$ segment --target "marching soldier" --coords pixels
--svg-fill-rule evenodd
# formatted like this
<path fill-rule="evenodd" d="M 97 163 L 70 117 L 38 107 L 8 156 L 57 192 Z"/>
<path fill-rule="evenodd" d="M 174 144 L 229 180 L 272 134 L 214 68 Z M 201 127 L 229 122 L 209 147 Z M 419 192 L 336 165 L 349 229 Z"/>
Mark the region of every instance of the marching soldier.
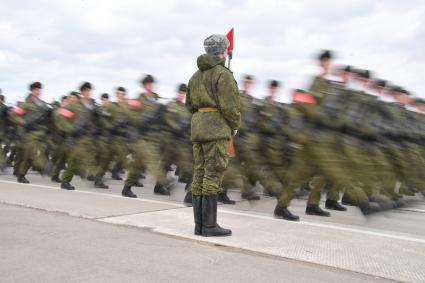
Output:
<path fill-rule="evenodd" d="M 50 119 L 52 109 L 40 98 L 41 94 L 42 86 L 41 82 L 34 82 L 29 86 L 30 93 L 25 101 L 12 109 L 10 117 L 18 128 L 18 134 L 20 138 L 17 144 L 17 155 L 15 159 L 14 170 L 19 183 L 29 183 L 25 176 L 31 167 L 44 174 L 46 172 L 47 164 L 47 160 L 45 152 L 46 144 L 44 144 L 47 127 L 48 119 Z"/>

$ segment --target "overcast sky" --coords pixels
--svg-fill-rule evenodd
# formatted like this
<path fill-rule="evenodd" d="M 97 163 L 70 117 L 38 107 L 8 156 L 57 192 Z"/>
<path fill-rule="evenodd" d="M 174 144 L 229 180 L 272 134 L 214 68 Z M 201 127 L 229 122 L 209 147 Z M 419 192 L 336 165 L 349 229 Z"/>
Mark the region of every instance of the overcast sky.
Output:
<path fill-rule="evenodd" d="M 196 69 L 196 57 L 203 53 L 203 40 L 212 33 L 226 33 L 231 27 L 235 27 L 235 48 L 232 69 L 237 79 L 247 72 L 258 78 L 255 93 L 259 98 L 265 95 L 265 86 L 268 80 L 276 79 L 285 83 L 279 100 L 286 101 L 289 89 L 306 87 L 311 77 L 317 70 L 313 59 L 319 49 L 324 48 L 334 50 L 338 56 L 337 63 L 348 64 L 372 70 L 376 75 L 405 87 L 418 96 L 425 97 L 425 2 L 420 0 L 398 1 L 343 0 L 335 1 L 288 1 L 266 0 L 194 1 L 161 0 L 153 1 L 131 0 L 112 1 L 76 0 L 12 1 L 0 0 L 0 85 L 9 102 L 21 99 L 27 94 L 28 83 L 40 80 L 45 86 L 43 97 L 48 102 L 76 89 L 82 81 L 91 81 L 95 87 L 95 99 L 103 92 L 111 93 L 118 84 L 127 87 L 131 97 L 140 92 L 139 81 L 143 74 L 153 74 L 158 80 L 157 92 L 164 97 L 173 97 L 177 83 L 186 82 Z"/>

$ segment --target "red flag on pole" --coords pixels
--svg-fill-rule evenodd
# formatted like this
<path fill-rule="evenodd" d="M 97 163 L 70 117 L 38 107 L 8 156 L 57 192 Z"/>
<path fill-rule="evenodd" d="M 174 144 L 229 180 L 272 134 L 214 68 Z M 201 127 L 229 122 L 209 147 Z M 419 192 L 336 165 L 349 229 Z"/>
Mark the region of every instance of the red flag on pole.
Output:
<path fill-rule="evenodd" d="M 231 60 L 232 59 L 232 55 L 234 47 L 234 28 L 232 28 L 227 34 L 226 36 L 230 43 L 229 46 L 227 50 L 229 55 L 229 59 Z"/>

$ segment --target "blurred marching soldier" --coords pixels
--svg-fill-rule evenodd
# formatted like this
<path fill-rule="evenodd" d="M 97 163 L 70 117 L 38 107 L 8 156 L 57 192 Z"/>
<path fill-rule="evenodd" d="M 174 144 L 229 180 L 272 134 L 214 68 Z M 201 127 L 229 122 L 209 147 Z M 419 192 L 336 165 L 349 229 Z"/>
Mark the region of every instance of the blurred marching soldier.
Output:
<path fill-rule="evenodd" d="M 8 113 L 9 109 L 5 104 L 5 97 L 2 93 L 2 91 L 0 88 L 0 148 L 0 170 L 4 170 L 6 166 L 6 151 L 9 145 L 8 136 Z"/>
<path fill-rule="evenodd" d="M 228 169 L 226 170 L 223 181 L 223 190 L 226 186 L 235 185 L 237 179 L 242 178 L 242 182 L 241 195 L 243 199 L 252 200 L 260 200 L 260 196 L 256 193 L 255 188 L 258 173 L 254 169 L 257 162 L 249 149 L 247 140 L 252 136 L 256 136 L 255 128 L 257 116 L 257 106 L 254 102 L 254 98 L 251 94 L 251 90 L 254 83 L 254 78 L 250 75 L 244 75 L 242 82 L 242 88 L 239 93 L 241 114 L 241 126 L 238 131 L 238 135 L 235 137 L 236 149 L 237 153 L 235 157 L 230 160 Z M 235 204 L 227 196 L 226 191 L 225 191 L 219 195 L 219 201 L 229 204 Z"/>
<path fill-rule="evenodd" d="M 69 149 L 66 160 L 67 166 L 61 177 L 61 189 L 73 190 L 76 188 L 70 183 L 75 174 L 79 174 L 83 177 L 93 173 L 94 154 L 93 153 L 93 134 L 96 129 L 95 104 L 91 97 L 92 91 L 92 86 L 89 82 L 85 82 L 80 86 L 81 98 L 64 106 L 59 109 L 55 124 L 62 132 L 66 133 L 66 138 L 65 143 Z"/>
<path fill-rule="evenodd" d="M 146 75 L 141 82 L 145 92 L 141 94 L 137 100 L 139 107 L 134 107 L 130 113 L 133 126 L 137 129 L 138 137 L 134 139 L 131 146 L 133 160 L 131 163 L 123 191 L 124 196 L 132 186 L 136 185 L 140 176 L 140 172 L 149 169 L 156 179 L 156 183 L 154 189 L 154 194 L 170 195 L 167 185 L 166 174 L 167 173 L 161 161 L 160 147 L 162 120 L 162 116 L 165 109 L 165 106 L 157 102 L 159 95 L 154 92 L 155 81 L 152 75 Z"/>
<path fill-rule="evenodd" d="M 59 177 L 61 170 L 65 169 L 66 159 L 66 153 L 67 149 L 64 143 L 66 134 L 55 126 L 52 133 L 52 141 L 56 146 L 51 154 L 51 160 L 53 167 L 51 173 L 51 182 L 61 183 L 62 182 Z M 56 108 L 53 113 L 53 121 L 56 121 L 60 111 L 61 107 L 65 107 L 73 99 L 74 95 L 71 93 L 70 95 L 62 97 L 60 103 L 60 107 Z"/>
<path fill-rule="evenodd" d="M 188 190 L 192 178 L 193 168 L 193 162 L 191 145 L 190 140 L 190 125 L 191 113 L 185 108 L 185 103 L 187 88 L 186 84 L 179 84 L 177 91 L 177 97 L 166 105 L 166 108 L 163 114 L 163 138 L 161 144 L 161 153 L 164 169 L 169 168 L 171 164 L 175 164 L 177 166 L 176 173 L 180 182 L 186 183 L 186 190 Z M 173 142 L 176 146 L 170 146 Z M 187 193 L 191 196 L 191 195 L 190 192 Z"/>
<path fill-rule="evenodd" d="M 101 102 L 100 106 L 96 105 L 95 110 L 95 130 L 92 145 L 93 145 L 94 159 L 94 186 L 97 188 L 106 189 L 110 188 L 103 182 L 103 178 L 108 168 L 109 164 L 111 160 L 111 135 L 110 130 L 112 126 L 111 121 L 110 122 L 111 116 L 110 109 L 112 104 L 109 98 L 109 93 L 103 93 L 100 98 Z"/>
<path fill-rule="evenodd" d="M 47 168 L 47 160 L 45 152 L 46 145 L 44 139 L 46 134 L 48 119 L 50 119 L 51 114 L 51 110 L 45 102 L 40 99 L 41 94 L 42 84 L 38 82 L 35 82 L 30 85 L 30 93 L 25 102 L 13 108 L 10 117 L 11 121 L 17 125 L 18 134 L 20 138 L 17 142 L 17 154 L 14 166 L 14 170 L 19 183 L 29 183 L 25 176 L 32 165 L 34 169 L 39 171 L 44 174 Z"/>
<path fill-rule="evenodd" d="M 128 168 L 128 162 L 127 157 L 130 153 L 128 147 L 128 140 L 127 142 L 129 127 L 129 119 L 128 115 L 129 107 L 127 103 L 127 90 L 123 87 L 118 87 L 115 92 L 116 102 L 111 103 L 110 102 L 106 108 L 110 116 L 110 130 L 111 138 L 109 150 L 110 150 L 110 162 L 113 161 L 115 162 L 114 166 L 111 171 L 112 175 L 112 179 L 117 180 L 122 180 L 120 175 L 120 171 L 124 168 Z"/>
<path fill-rule="evenodd" d="M 224 66 L 227 55 L 227 50 L 229 42 L 225 35 L 211 35 L 203 42 L 206 53 L 198 57 L 197 62 L 199 70 L 190 78 L 186 102 L 186 106 L 192 114 L 191 131 L 191 139 L 193 144 L 194 172 L 191 188 L 195 225 L 195 234 L 206 236 L 231 236 L 231 230 L 221 228 L 217 223 L 217 203 L 224 171 L 227 167 L 229 159 L 227 149 L 229 141 L 239 128 L 241 119 L 237 84 L 230 70 Z"/>

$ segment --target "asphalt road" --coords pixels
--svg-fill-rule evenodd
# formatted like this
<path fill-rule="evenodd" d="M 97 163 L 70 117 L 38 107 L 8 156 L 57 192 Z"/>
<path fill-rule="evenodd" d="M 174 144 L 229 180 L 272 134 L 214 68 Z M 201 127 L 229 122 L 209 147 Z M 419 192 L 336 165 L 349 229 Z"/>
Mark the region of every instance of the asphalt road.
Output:
<path fill-rule="evenodd" d="M 78 190 L 73 192 L 61 190 L 47 178 L 31 173 L 27 177 L 32 183 L 28 185 L 18 184 L 10 174 L 0 175 L 0 282 L 208 282 L 393 282 L 389 279 L 405 282 L 425 282 L 425 205 L 422 197 L 414 208 L 396 210 L 370 218 L 364 218 L 355 207 L 349 207 L 348 212 L 332 212 L 332 216 L 326 218 L 304 215 L 305 200 L 294 200 L 290 209 L 301 217 L 301 223 L 292 223 L 272 218 L 272 213 L 277 200 L 266 196 L 256 202 L 248 202 L 240 199 L 240 195 L 236 190 L 229 193 L 237 201 L 236 205 L 221 205 L 219 209 L 219 223 L 234 230 L 231 238 L 206 238 L 194 236 L 191 209 L 182 205 L 184 183 L 175 183 L 171 196 L 160 196 L 152 194 L 154 182 L 149 176 L 144 181 L 145 187 L 132 189 L 139 195 L 138 200 L 120 197 L 122 182 L 105 179 L 110 186 L 109 190 L 95 189 L 92 183 L 76 178 L 72 181 Z"/>
<path fill-rule="evenodd" d="M 146 230 L 103 223 L 56 213 L 2 204 L 0 208 L 0 266 L 1 282 L 211 282 L 370 282 L 389 282 L 389 281 L 355 273 L 322 266 L 246 252 L 239 250 L 166 236 Z"/>

